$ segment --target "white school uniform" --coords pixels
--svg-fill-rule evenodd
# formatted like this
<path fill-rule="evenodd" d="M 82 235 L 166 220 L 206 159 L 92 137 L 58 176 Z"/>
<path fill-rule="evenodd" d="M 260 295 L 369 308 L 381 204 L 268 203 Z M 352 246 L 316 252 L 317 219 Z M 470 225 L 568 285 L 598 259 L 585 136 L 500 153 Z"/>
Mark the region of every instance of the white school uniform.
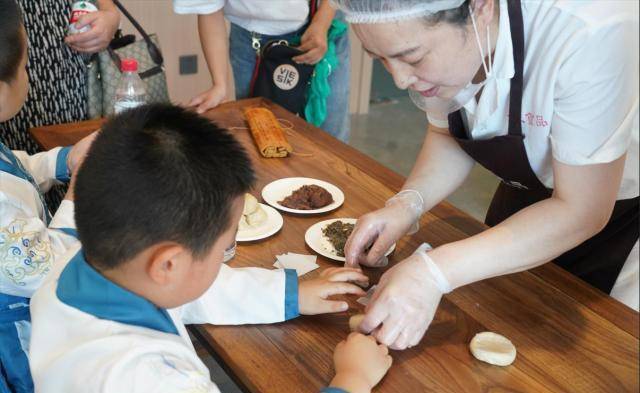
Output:
<path fill-rule="evenodd" d="M 173 0 L 174 11 L 179 14 L 209 14 L 224 9 L 224 15 L 231 22 L 249 31 L 272 36 L 282 35 L 299 30 L 306 23 L 309 13 L 309 0 Z"/>
<path fill-rule="evenodd" d="M 525 148 L 532 170 L 547 188 L 554 188 L 552 165 L 553 159 L 569 165 L 587 165 L 611 162 L 627 153 L 623 177 L 618 193 L 618 200 L 634 198 L 640 194 L 639 167 L 638 85 L 639 81 L 638 40 L 638 2 L 622 0 L 590 1 L 584 0 L 522 0 L 525 43 L 524 75 L 521 122 Z M 506 0 L 500 0 L 499 31 L 493 61 L 493 72 L 497 77 L 485 85 L 478 101 L 473 100 L 463 107 L 463 118 L 473 140 L 487 139 L 507 133 L 510 89 L 511 79 L 514 75 L 513 51 Z M 610 294 L 638 311 L 639 296 L 638 271 L 639 264 L 638 246 L 636 242 Z M 429 121 L 437 127 L 448 128 L 445 114 L 429 114 Z"/>
<path fill-rule="evenodd" d="M 218 277 L 209 290 L 194 302 L 169 310 L 160 309 L 145 299 L 109 281 L 85 261 L 81 250 L 75 249 L 68 254 L 71 261 L 57 265 L 31 301 L 33 327 L 30 363 L 36 392 L 93 392 L 218 392 L 218 388 L 210 379 L 209 372 L 195 352 L 184 325 L 193 323 L 238 324 L 280 322 L 298 315 L 296 270 L 271 270 L 256 268 L 234 269 L 222 264 Z"/>

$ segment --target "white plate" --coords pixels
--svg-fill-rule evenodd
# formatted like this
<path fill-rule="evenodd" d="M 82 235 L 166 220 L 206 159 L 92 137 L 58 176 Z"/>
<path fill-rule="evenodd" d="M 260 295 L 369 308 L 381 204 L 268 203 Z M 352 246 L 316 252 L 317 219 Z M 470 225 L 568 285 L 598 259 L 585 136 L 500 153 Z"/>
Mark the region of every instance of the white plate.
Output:
<path fill-rule="evenodd" d="M 323 234 L 322 229 L 328 225 L 336 221 L 341 221 L 344 223 L 356 224 L 357 219 L 351 218 L 339 218 L 335 219 L 324 220 L 313 225 L 305 232 L 305 241 L 313 251 L 325 257 L 338 261 L 346 261 L 345 257 L 342 257 L 337 255 L 333 246 Z M 386 253 L 385 256 L 391 255 L 397 245 L 393 244 Z"/>
<path fill-rule="evenodd" d="M 267 215 L 267 220 L 257 227 L 242 231 L 239 230 L 236 236 L 236 241 L 240 242 L 244 242 L 260 240 L 271 236 L 279 231 L 283 225 L 283 217 L 278 211 L 271 207 L 261 203 L 258 204 L 264 210 Z"/>
<path fill-rule="evenodd" d="M 301 214 L 313 214 L 329 212 L 341 206 L 344 202 L 344 194 L 339 188 L 330 183 L 320 180 L 310 178 L 298 177 L 280 179 L 270 183 L 263 188 L 262 193 L 262 197 L 266 203 L 280 210 L 287 212 Z M 292 194 L 296 190 L 305 185 L 317 185 L 325 189 L 332 195 L 334 202 L 320 209 L 308 210 L 303 210 L 293 209 L 280 205 L 279 202 Z"/>

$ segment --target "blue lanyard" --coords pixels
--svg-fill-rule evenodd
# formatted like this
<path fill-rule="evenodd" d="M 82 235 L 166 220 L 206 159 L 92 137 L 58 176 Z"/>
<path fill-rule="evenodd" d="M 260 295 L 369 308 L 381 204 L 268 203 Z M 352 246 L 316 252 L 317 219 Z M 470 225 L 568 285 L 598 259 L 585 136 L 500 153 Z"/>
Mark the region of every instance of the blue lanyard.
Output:
<path fill-rule="evenodd" d="M 30 182 L 36 190 L 41 201 L 44 213 L 44 217 L 47 225 L 48 226 L 51 220 L 51 216 L 48 207 L 41 191 L 38 185 L 33 178 L 23 166 L 11 150 L 6 147 L 3 143 L 0 143 L 0 152 L 6 157 L 7 161 L 0 159 L 0 171 L 5 172 Z"/>

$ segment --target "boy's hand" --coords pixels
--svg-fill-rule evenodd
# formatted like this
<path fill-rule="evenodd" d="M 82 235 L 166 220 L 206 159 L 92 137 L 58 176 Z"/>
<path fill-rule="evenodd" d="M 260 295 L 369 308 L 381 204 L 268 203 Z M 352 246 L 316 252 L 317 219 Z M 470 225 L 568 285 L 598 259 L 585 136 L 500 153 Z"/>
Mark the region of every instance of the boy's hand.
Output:
<path fill-rule="evenodd" d="M 64 41 L 73 49 L 79 52 L 90 53 L 96 53 L 105 49 L 113 38 L 120 22 L 120 14 L 115 8 L 101 10 L 81 16 L 75 25 L 78 30 L 90 25 L 90 30 L 85 32 L 67 36 Z"/>
<path fill-rule="evenodd" d="M 198 114 L 202 114 L 208 110 L 213 108 L 226 101 L 227 90 L 225 86 L 220 84 L 216 84 L 210 89 L 202 93 L 195 97 L 188 103 L 188 107 L 195 107 L 195 109 Z"/>
<path fill-rule="evenodd" d="M 388 352 L 388 348 L 383 345 L 378 345 L 375 339 L 371 336 L 366 336 L 359 333 L 351 333 L 346 340 L 339 343 L 336 347 L 334 354 L 334 360 L 336 375 L 329 386 L 341 388 L 352 393 L 368 393 L 384 376 L 392 364 L 392 359 Z"/>
<path fill-rule="evenodd" d="M 327 34 L 329 26 L 327 26 L 323 23 L 319 22 L 312 22 L 304 33 L 301 38 L 301 43 L 298 49 L 304 53 L 300 55 L 293 57 L 294 62 L 304 64 L 310 64 L 312 65 L 318 63 L 324 56 L 327 50 Z"/>
<path fill-rule="evenodd" d="M 299 287 L 299 297 L 298 301 L 300 314 L 309 315 L 346 311 L 349 305 L 343 301 L 326 300 L 333 295 L 346 294 L 350 294 L 362 296 L 367 295 L 360 287 L 349 282 L 356 282 L 368 285 L 368 277 L 364 275 L 360 269 L 350 268 L 330 268 L 321 272 L 318 278 L 300 282 Z"/>
<path fill-rule="evenodd" d="M 76 143 L 71 149 L 67 157 L 67 167 L 74 178 L 75 174 L 86 156 L 87 153 L 96 136 L 97 136 L 98 131 L 96 131 L 85 137 Z"/>

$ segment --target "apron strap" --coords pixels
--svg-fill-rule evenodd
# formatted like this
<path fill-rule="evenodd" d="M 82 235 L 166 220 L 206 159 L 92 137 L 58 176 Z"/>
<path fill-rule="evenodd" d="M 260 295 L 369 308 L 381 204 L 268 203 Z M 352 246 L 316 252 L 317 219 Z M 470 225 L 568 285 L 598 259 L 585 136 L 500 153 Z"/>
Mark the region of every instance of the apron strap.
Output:
<path fill-rule="evenodd" d="M 513 49 L 513 55 L 515 72 L 510 85 L 510 93 L 508 135 L 522 136 L 521 117 L 521 113 L 523 89 L 523 69 L 525 53 L 524 46 L 524 27 L 523 18 L 520 0 L 507 1 Z"/>

